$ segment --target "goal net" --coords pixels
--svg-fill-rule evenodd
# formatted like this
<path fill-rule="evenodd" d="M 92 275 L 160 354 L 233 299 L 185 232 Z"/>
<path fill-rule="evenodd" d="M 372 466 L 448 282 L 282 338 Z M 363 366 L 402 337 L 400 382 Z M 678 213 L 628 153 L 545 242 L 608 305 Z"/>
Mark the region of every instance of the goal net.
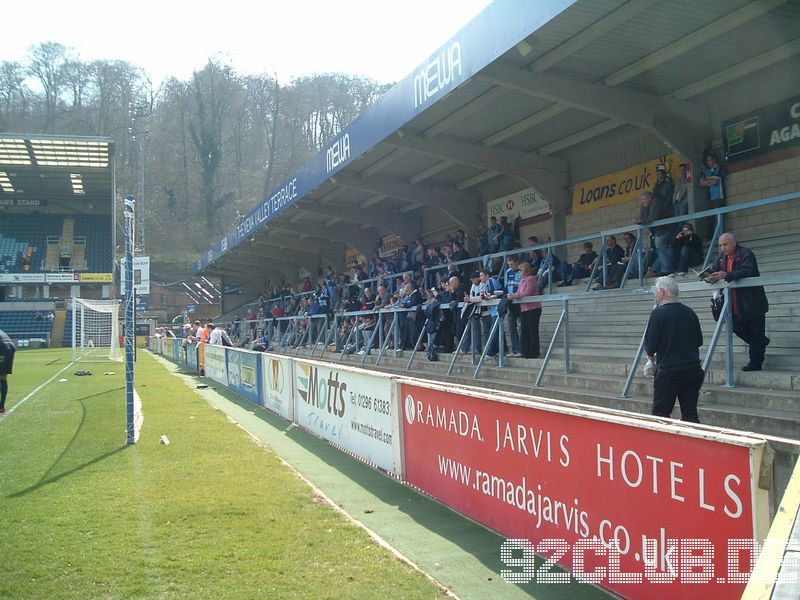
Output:
<path fill-rule="evenodd" d="M 119 315 L 120 303 L 115 300 L 93 300 L 73 298 L 71 334 L 72 340 L 72 360 L 122 361 L 122 355 L 119 344 Z"/>

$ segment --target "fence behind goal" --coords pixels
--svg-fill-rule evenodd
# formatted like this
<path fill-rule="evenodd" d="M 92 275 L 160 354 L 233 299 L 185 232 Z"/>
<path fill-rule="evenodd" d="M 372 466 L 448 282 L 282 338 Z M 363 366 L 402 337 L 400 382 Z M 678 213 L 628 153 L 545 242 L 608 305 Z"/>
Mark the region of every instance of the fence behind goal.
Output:
<path fill-rule="evenodd" d="M 120 303 L 115 300 L 92 300 L 77 298 L 73 298 L 72 307 L 71 337 L 72 343 L 72 359 L 90 361 L 122 361 L 122 354 L 120 350 L 119 339 L 120 335 L 119 316 Z"/>

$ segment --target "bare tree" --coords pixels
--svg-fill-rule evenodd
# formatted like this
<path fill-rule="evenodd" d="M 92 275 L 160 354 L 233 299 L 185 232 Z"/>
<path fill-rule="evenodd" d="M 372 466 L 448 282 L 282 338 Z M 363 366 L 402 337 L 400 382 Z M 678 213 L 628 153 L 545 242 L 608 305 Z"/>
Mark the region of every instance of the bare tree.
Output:
<path fill-rule="evenodd" d="M 44 94 L 43 98 L 45 115 L 42 129 L 46 133 L 55 133 L 57 111 L 64 80 L 64 66 L 68 59 L 68 50 L 64 45 L 53 42 L 45 42 L 30 48 L 31 60 L 29 66 L 29 73 L 37 78 L 42 87 Z"/>
<path fill-rule="evenodd" d="M 26 72 L 23 66 L 18 62 L 5 61 L 0 63 L 0 130 L 11 130 L 17 122 L 23 130 L 28 110 L 28 97 L 29 91 L 25 85 Z"/>
<path fill-rule="evenodd" d="M 194 72 L 190 86 L 191 95 L 196 111 L 188 125 L 189 131 L 200 165 L 204 214 L 208 233 L 217 232 L 219 228 L 216 223 L 216 218 L 222 203 L 219 200 L 217 187 L 220 167 L 223 156 L 223 128 L 233 89 L 236 84 L 235 75 L 229 66 L 209 60 L 203 70 Z"/>

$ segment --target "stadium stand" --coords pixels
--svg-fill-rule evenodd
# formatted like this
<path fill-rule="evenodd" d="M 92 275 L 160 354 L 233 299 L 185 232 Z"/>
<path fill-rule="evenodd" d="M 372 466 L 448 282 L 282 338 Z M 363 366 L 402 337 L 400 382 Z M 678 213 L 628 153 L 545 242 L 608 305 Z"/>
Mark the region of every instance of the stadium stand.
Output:
<path fill-rule="evenodd" d="M 64 216 L 38 215 L 34 219 L 27 215 L 4 215 L 0 221 L 0 272 L 7 273 L 38 272 L 42 270 L 48 246 L 48 238 L 60 236 Z"/>
<path fill-rule="evenodd" d="M 61 341 L 62 347 L 71 347 L 72 333 L 72 322 L 73 312 L 70 308 L 65 311 L 65 319 L 64 323 L 63 334 L 61 337 Z"/>
<path fill-rule="evenodd" d="M 6 215 L 0 221 L 0 273 L 13 273 L 70 270 L 68 271 L 111 272 L 113 267 L 111 226 L 109 216 L 84 215 L 76 216 L 52 215 L 38 215 L 34 218 L 28 215 Z"/>
<path fill-rule="evenodd" d="M 52 302 L 16 302 L 14 303 L 0 303 L 0 329 L 4 331 L 13 339 L 18 341 L 36 339 L 50 341 L 53 324 L 54 306 Z M 20 345 L 28 345 L 27 341 Z"/>
<path fill-rule="evenodd" d="M 576 288 L 569 288 L 569 372 L 564 372 L 565 352 L 562 335 L 556 337 L 549 365 L 538 388 L 533 387 L 563 308 L 562 300 L 545 301 L 540 327 L 542 358 L 527 360 L 505 357 L 502 369 L 495 361 L 482 365 L 479 380 L 475 376 L 475 367 L 467 357 L 457 360 L 452 376 L 447 376 L 446 371 L 452 355 L 445 354 L 441 362 L 428 363 L 423 353 L 418 353 L 414 369 L 449 381 L 525 393 L 543 394 L 555 398 L 649 414 L 652 396 L 652 382 L 637 372 L 628 398 L 622 398 L 621 394 L 653 302 L 652 277 L 645 279 L 643 288 L 634 282 L 625 289 L 585 293 Z M 747 347 L 738 337 L 733 337 L 735 387 L 726 387 L 726 336 L 721 336 L 708 372 L 701 399 L 701 419 L 709 424 L 791 437 L 796 435 L 800 414 L 796 401 L 796 373 L 800 372 L 800 326 L 797 322 L 797 300 L 800 284 L 788 283 L 766 287 L 771 309 L 766 318 L 767 334 L 771 339 L 763 372 L 744 373 L 739 370 L 747 361 Z M 740 243 L 756 252 L 762 277 L 797 273 L 793 256 L 800 241 L 800 234 L 790 229 L 739 239 Z M 700 318 L 705 344 L 701 351 L 706 352 L 716 324 L 710 310 L 711 291 L 702 284 L 699 288 L 681 293 L 681 301 L 693 308 Z M 398 373 L 407 372 L 408 356 L 400 357 L 386 353 L 377 368 Z M 362 358 L 329 351 L 325 359 L 360 363 Z M 307 355 L 307 349 L 284 348 L 284 352 Z M 285 305 L 296 306 L 302 294 L 298 294 Z M 678 278 L 680 283 L 692 283 L 695 277 Z M 377 352 L 363 365 L 373 367 Z M 257 326 L 262 327 L 267 323 L 259 319 Z M 232 320 L 227 314 L 220 322 Z"/>
<path fill-rule="evenodd" d="M 75 238 L 85 240 L 85 266 L 83 270 L 99 273 L 105 273 L 113 271 L 113 256 L 111 222 L 109 216 L 83 215 L 75 218 Z M 74 257 L 78 258 L 77 251 Z M 76 245 L 76 251 L 80 248 Z"/>

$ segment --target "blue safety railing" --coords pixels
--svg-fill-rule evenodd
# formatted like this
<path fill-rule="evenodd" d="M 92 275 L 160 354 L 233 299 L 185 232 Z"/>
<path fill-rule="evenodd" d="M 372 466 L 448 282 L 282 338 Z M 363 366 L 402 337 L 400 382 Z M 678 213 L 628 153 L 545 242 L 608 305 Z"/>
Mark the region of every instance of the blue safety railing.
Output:
<path fill-rule="evenodd" d="M 378 366 L 391 345 L 398 356 L 401 345 L 399 327 L 405 313 L 418 313 L 417 308 L 407 309 L 391 307 L 375 311 L 336 312 L 325 315 L 298 315 L 275 318 L 268 317 L 257 322 L 260 327 L 270 331 L 270 339 L 275 343 L 274 329 L 278 329 L 279 341 L 271 349 L 284 352 L 289 346 L 298 354 L 303 346 L 310 347 L 311 357 L 319 348 L 326 349 L 332 342 L 342 360 L 349 347 L 361 353 L 361 365 L 365 364 L 372 349 L 379 349 L 374 365 Z M 560 241 L 517 249 L 432 267 L 424 271 L 426 289 L 440 270 L 477 263 L 484 264 L 495 259 L 539 251 L 551 258 L 555 248 L 627 232 L 636 231 L 636 243 L 623 275 L 618 293 L 624 296 L 650 294 L 650 289 L 643 287 L 648 251 L 642 242 L 649 228 L 707 218 L 715 219 L 714 232 L 701 268 L 709 266 L 718 237 L 724 232 L 724 215 L 783 203 L 800 199 L 800 191 L 732 206 L 722 207 L 670 218 L 643 225 L 625 226 Z M 605 254 L 606 246 L 602 243 L 602 250 L 584 291 L 554 294 L 552 272 L 546 281 L 550 294 L 515 300 L 515 303 L 539 302 L 546 306 L 554 303 L 562 308 L 533 386 L 540 387 L 560 335 L 564 351 L 563 372 L 570 373 L 570 349 L 569 318 L 570 302 L 595 296 L 598 292 L 590 290 L 591 280 L 597 275 L 605 285 L 608 275 Z M 729 288 L 800 283 L 800 274 L 745 279 L 730 283 L 720 282 L 714 286 L 698 282 L 679 285 L 681 291 L 694 291 L 704 289 L 721 289 L 726 298 L 725 309 L 716 326 L 703 361 L 703 368 L 707 371 L 723 332 L 727 335 L 726 354 L 726 386 L 734 387 L 733 365 L 732 322 L 729 299 Z M 479 344 L 471 344 L 471 363 L 475 368 L 473 377 L 477 379 L 486 360 L 490 343 L 499 335 L 498 367 L 505 367 L 505 345 L 501 317 L 493 316 L 489 339 L 479 351 Z M 620 397 L 628 397 L 643 351 L 644 333 L 633 357 Z M 369 338 L 363 336 L 364 329 L 351 328 L 342 344 L 338 330 L 345 319 L 375 319 L 374 324 L 368 326 Z M 478 339 L 477 321 L 471 318 L 458 342 L 447 372 L 451 373 L 459 357 L 459 350 L 468 332 L 472 339 Z M 425 335 L 424 322 L 414 344 L 407 366 L 409 370 Z M 484 300 L 473 305 L 477 307 L 491 307 L 497 305 L 500 300 Z M 625 282 L 635 277 L 639 280 L 639 288 L 625 289 Z M 351 284 L 362 286 L 369 282 L 364 281 Z M 449 306 L 442 305 L 441 310 L 450 310 Z M 632 273 L 633 264 L 637 266 L 636 273 Z"/>

